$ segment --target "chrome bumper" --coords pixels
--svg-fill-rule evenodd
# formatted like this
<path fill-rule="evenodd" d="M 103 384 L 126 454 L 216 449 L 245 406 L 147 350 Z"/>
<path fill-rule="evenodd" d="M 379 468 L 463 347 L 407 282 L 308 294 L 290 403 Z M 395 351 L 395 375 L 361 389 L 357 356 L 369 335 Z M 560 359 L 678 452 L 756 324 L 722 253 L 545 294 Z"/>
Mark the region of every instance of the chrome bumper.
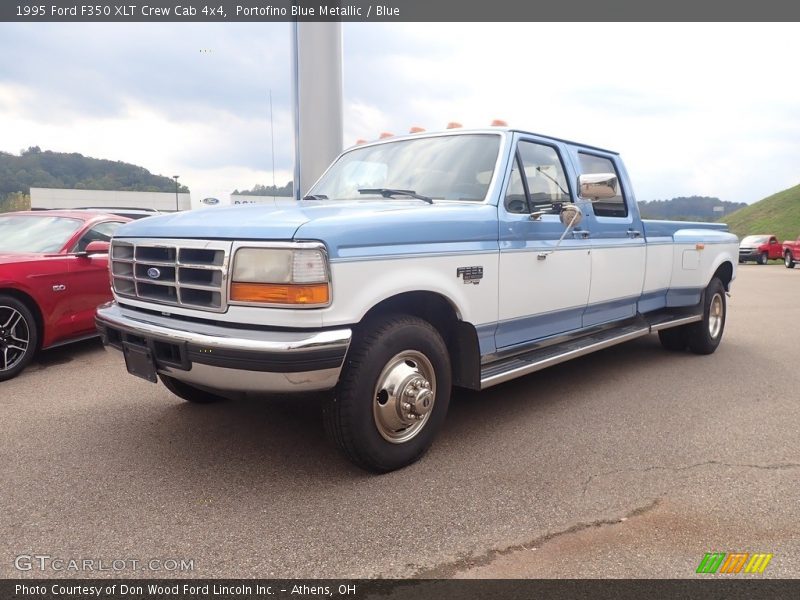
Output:
<path fill-rule="evenodd" d="M 158 372 L 187 383 L 219 391 L 273 393 L 331 390 L 336 385 L 352 335 L 351 329 L 315 331 L 283 331 L 229 327 L 168 318 L 123 308 L 112 302 L 97 308 L 96 324 L 105 346 L 122 350 L 124 344 L 149 348 L 154 358 Z"/>

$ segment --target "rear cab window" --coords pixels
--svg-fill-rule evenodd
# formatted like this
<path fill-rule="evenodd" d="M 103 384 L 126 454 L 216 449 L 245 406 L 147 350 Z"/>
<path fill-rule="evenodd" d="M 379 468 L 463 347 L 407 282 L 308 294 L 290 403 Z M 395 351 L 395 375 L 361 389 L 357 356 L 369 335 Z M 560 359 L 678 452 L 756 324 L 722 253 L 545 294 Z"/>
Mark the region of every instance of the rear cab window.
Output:
<path fill-rule="evenodd" d="M 589 153 L 581 150 L 578 154 L 580 165 L 580 170 L 581 174 L 588 174 L 611 173 L 615 174 L 617 178 L 619 191 L 617 196 L 592 203 L 594 214 L 599 217 L 619 217 L 623 218 L 628 216 L 628 208 L 620 175 L 613 161 L 609 158 Z"/>

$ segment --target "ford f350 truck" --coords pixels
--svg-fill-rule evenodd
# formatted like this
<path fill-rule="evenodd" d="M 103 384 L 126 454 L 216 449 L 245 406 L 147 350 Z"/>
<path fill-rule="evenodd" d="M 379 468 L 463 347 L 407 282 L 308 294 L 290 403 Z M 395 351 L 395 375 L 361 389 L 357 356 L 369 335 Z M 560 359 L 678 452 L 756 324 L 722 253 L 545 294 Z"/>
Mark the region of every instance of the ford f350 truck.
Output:
<path fill-rule="evenodd" d="M 444 421 L 453 386 L 481 390 L 594 351 L 656 332 L 667 349 L 709 355 L 718 347 L 725 327 L 726 297 L 736 273 L 739 241 L 721 224 L 641 220 L 626 169 L 616 152 L 508 128 L 415 134 L 352 147 L 338 157 L 300 203 L 291 207 L 236 206 L 161 216 L 125 225 L 115 233 L 110 256 L 114 301 L 99 308 L 96 321 L 105 344 L 122 351 L 129 373 L 163 385 L 186 401 L 201 403 L 249 393 L 327 391 L 323 418 L 330 436 L 349 459 L 365 469 L 381 473 L 411 464 L 427 450 Z"/>

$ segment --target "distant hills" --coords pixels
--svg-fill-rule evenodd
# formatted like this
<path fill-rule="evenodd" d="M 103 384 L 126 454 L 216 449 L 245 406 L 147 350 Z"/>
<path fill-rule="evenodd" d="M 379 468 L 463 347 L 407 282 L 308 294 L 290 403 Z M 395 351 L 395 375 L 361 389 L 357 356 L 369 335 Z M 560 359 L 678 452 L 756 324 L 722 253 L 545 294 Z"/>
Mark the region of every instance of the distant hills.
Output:
<path fill-rule="evenodd" d="M 20 206 L 12 206 L 29 195 L 31 187 L 108 190 L 174 192 L 176 182 L 170 177 L 152 174 L 145 168 L 124 162 L 92 158 L 76 153 L 64 153 L 41 150 L 37 145 L 22 151 L 19 156 L 0 151 L 0 212 Z M 180 192 L 188 192 L 187 186 L 180 186 Z"/>
<path fill-rule="evenodd" d="M 794 240 L 800 235 L 800 184 L 767 197 L 718 220 L 728 224 L 731 230 L 741 238 L 747 235 L 756 234 L 773 234 L 777 236 L 779 241 Z"/>
<path fill-rule="evenodd" d="M 233 194 L 236 195 L 271 196 L 280 197 L 289 197 L 293 196 L 293 182 L 290 181 L 281 187 L 278 187 L 273 185 L 267 186 L 259 184 L 256 184 L 252 189 L 239 191 L 238 189 L 234 190 Z"/>
<path fill-rule="evenodd" d="M 747 206 L 745 203 L 723 201 L 715 197 L 692 196 L 688 197 L 678 197 L 667 200 L 638 201 L 640 212 L 643 218 L 652 219 L 677 220 L 711 222 L 718 220 L 720 216 L 724 216 Z M 722 211 L 716 211 L 713 209 L 722 207 Z"/>

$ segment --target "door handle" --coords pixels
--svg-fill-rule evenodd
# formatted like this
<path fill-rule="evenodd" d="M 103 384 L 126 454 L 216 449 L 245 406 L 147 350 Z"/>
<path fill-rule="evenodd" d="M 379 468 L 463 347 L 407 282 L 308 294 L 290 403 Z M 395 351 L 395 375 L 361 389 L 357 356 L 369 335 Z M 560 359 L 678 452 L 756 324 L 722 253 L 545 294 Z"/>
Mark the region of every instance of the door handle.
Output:
<path fill-rule="evenodd" d="M 575 239 L 588 239 L 590 236 L 590 232 L 586 230 L 575 230 L 572 232 L 574 240 Z"/>
<path fill-rule="evenodd" d="M 636 230 L 635 230 L 631 228 L 627 230 L 627 234 L 629 238 L 638 238 L 642 235 L 640 231 Z"/>

